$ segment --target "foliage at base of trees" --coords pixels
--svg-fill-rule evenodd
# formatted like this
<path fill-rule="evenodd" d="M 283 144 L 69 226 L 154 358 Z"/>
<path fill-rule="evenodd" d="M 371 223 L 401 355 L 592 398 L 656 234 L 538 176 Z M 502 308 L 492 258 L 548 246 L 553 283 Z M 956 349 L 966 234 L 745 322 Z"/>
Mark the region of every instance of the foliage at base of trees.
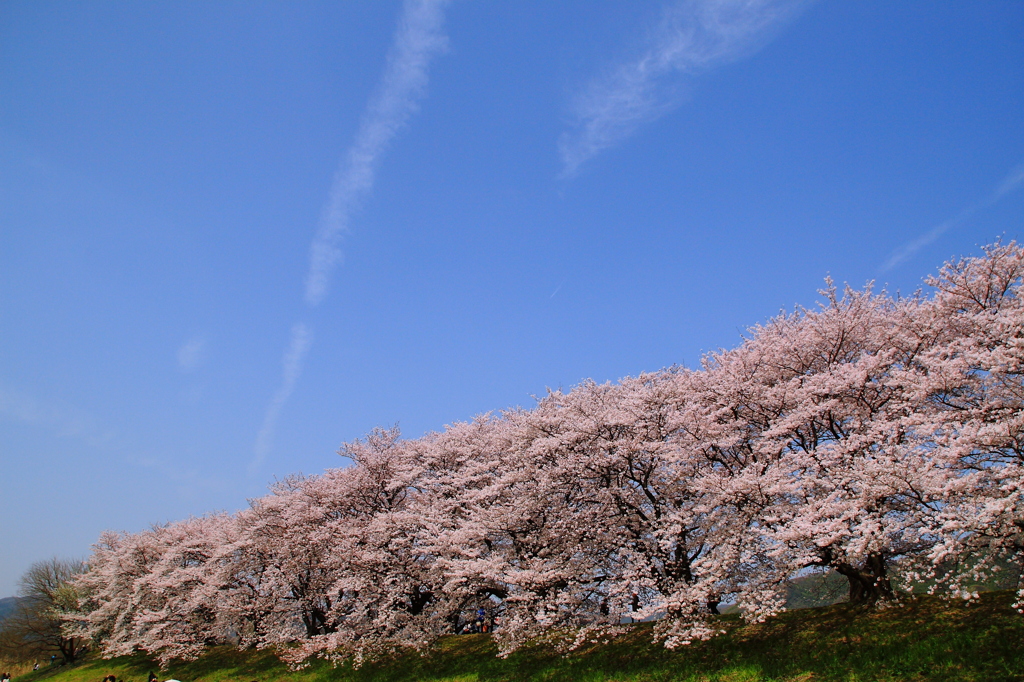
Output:
<path fill-rule="evenodd" d="M 972 603 L 926 596 L 915 597 L 895 608 L 874 609 L 846 604 L 780 614 L 759 624 L 745 624 L 735 615 L 719 618 L 724 635 L 669 651 L 651 641 L 652 623 L 630 626 L 618 637 L 601 637 L 567 653 L 548 637 L 500 659 L 492 636 L 484 634 L 442 637 L 425 652 L 404 650 L 358 667 L 313 660 L 300 671 L 282 663 L 271 651 L 243 650 L 228 646 L 212 647 L 194 662 L 171 662 L 160 678 L 214 682 L 458 682 L 485 680 L 492 682 L 577 682 L 581 680 L 685 682 L 849 682 L 854 679 L 881 682 L 982 682 L 1024 679 L 1024 620 L 1008 607 L 1014 598 L 1011 592 L 988 592 Z M 28 675 L 14 682 L 96 682 L 113 673 L 120 680 L 144 680 L 156 664 L 143 653 L 111 660 L 92 658 L 78 665 Z"/>
<path fill-rule="evenodd" d="M 236 515 L 217 514 L 160 526 L 141 533 L 105 533 L 95 546 L 87 572 L 74 580 L 83 604 L 66 631 L 97 642 L 108 657 L 143 650 L 164 660 L 194 658 L 213 643 L 229 641 L 243 647 L 275 647 L 294 664 L 315 656 L 361 660 L 400 645 L 423 649 L 440 636 L 478 622 L 492 626 L 502 655 L 550 633 L 575 633 L 577 644 L 619 629 L 624 622 L 654 619 L 653 636 L 671 648 L 719 634 L 718 606 L 734 602 L 745 620 L 757 622 L 784 609 L 791 578 L 818 570 L 844 579 L 849 602 L 868 605 L 900 599 L 900 582 L 967 599 L 977 598 L 974 586 L 1024 560 L 1024 299 L 1020 297 L 1024 249 L 1012 243 L 987 247 L 984 256 L 947 263 L 928 283 L 934 291 L 906 297 L 827 286 L 821 307 L 785 313 L 753 328 L 739 347 L 707 354 L 699 369 L 672 368 L 603 385 L 589 382 L 544 396 L 535 407 L 485 415 L 417 439 L 403 440 L 396 429 L 375 431 L 339 451 L 354 464 L 316 476 L 287 478 Z"/>
<path fill-rule="evenodd" d="M 16 662 L 46 660 L 53 656 L 59 657 L 64 664 L 77 660 L 88 647 L 88 639 L 80 634 L 64 632 L 68 616 L 80 612 L 77 588 L 72 581 L 87 569 L 82 562 L 54 558 L 33 564 L 20 580 L 19 599 L 14 603 L 12 611 L 0 624 L 0 659 Z"/>

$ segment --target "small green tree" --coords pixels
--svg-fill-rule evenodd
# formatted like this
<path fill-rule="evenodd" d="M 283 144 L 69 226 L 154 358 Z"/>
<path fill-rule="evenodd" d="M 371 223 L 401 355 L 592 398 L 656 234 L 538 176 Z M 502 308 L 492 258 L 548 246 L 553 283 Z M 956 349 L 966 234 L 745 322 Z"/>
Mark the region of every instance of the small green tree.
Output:
<path fill-rule="evenodd" d="M 0 657 L 13 661 L 38 659 L 59 655 L 64 663 L 74 662 L 86 649 L 88 644 L 82 637 L 66 635 L 64 625 L 69 616 L 77 612 L 79 605 L 78 594 L 72 579 L 86 569 L 84 562 L 55 558 L 32 564 L 20 580 L 19 599 L 12 614 L 0 624 Z"/>

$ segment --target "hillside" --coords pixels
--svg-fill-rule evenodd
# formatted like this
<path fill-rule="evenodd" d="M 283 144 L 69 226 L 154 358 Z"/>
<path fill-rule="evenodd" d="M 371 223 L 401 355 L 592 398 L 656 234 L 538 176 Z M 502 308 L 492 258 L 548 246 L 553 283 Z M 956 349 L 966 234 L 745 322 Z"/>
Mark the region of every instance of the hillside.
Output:
<path fill-rule="evenodd" d="M 560 681 L 636 680 L 726 682 L 895 680 L 994 681 L 1024 679 L 1024 618 L 1011 609 L 1012 592 L 984 593 L 977 604 L 951 603 L 935 597 L 921 597 L 901 607 L 876 610 L 846 604 L 789 612 L 760 625 L 744 625 L 734 614 L 720 617 L 727 634 L 671 652 L 649 642 L 650 624 L 642 624 L 606 644 L 595 645 L 563 657 L 548 646 L 538 645 L 503 659 L 495 658 L 495 647 L 487 634 L 445 637 L 424 656 L 406 654 L 354 670 L 349 666 L 336 668 L 319 661 L 300 671 L 291 671 L 268 652 L 241 652 L 221 647 L 196 662 L 172 665 L 160 676 L 188 682 L 242 680 L 264 682 L 414 682 L 531 680 Z M 141 655 L 107 661 L 93 659 L 70 669 L 43 670 L 15 678 L 16 682 L 94 682 L 111 673 L 125 682 L 141 682 L 155 666 Z"/>
<path fill-rule="evenodd" d="M 19 597 L 9 597 L 5 598 L 0 598 L 0 621 L 1 621 L 8 617 L 14 610 L 19 600 Z"/>

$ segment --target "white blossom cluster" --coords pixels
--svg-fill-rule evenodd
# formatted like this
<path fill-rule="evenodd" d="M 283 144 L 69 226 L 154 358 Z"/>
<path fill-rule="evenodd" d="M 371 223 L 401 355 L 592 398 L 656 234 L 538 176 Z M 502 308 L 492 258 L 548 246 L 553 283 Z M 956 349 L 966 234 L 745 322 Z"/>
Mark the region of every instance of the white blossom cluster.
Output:
<path fill-rule="evenodd" d="M 1001 566 L 1024 559 L 1024 300 L 1021 296 L 1024 248 L 1012 243 L 987 246 L 984 256 L 948 263 L 928 283 L 935 291 L 904 297 L 827 286 L 820 308 L 795 310 L 753 328 L 740 346 L 707 355 L 699 369 L 672 368 L 604 385 L 591 382 L 543 397 L 535 408 L 485 415 L 418 439 L 402 440 L 396 430 L 378 430 L 340 450 L 355 465 L 282 481 L 242 512 L 193 518 L 134 534 L 104 533 L 78 583 L 85 605 L 67 627 L 96 641 L 108 657 L 142 650 L 165 660 L 196 657 L 211 643 L 273 648 L 296 665 L 312 656 L 359 661 L 395 646 L 424 648 L 442 634 L 460 631 L 482 611 L 504 654 L 541 636 L 577 643 L 613 632 L 629 621 L 656 619 L 655 635 L 671 647 L 715 635 L 718 604 L 737 603 L 745 619 L 759 620 L 783 609 L 787 580 L 813 566 L 846 576 L 851 601 L 871 604 L 894 600 L 893 570 L 944 594 L 973 598 L 972 584 Z"/>

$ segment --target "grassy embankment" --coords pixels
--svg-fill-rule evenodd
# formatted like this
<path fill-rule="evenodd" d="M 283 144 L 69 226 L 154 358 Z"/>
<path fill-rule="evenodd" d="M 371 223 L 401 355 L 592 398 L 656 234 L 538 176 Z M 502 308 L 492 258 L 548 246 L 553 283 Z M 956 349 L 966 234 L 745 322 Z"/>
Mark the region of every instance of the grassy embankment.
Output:
<path fill-rule="evenodd" d="M 304 670 L 291 671 L 268 652 L 241 652 L 223 647 L 194 662 L 173 664 L 160 676 L 190 682 L 281 682 L 486 681 L 511 680 L 580 681 L 621 680 L 766 682 L 770 681 L 963 680 L 994 682 L 1024 679 L 1024 617 L 1011 610 L 1012 592 L 983 593 L 980 603 L 966 605 L 925 596 L 898 608 L 872 610 L 844 604 L 789 612 L 760 625 L 744 625 L 734 614 L 720 617 L 728 634 L 670 652 L 650 641 L 648 624 L 634 626 L 630 632 L 611 641 L 562 656 L 545 646 L 535 646 L 504 659 L 495 658 L 495 648 L 487 634 L 445 637 L 425 656 L 409 654 L 363 666 L 357 671 L 348 666 L 334 668 L 319 660 Z M 106 660 L 92 659 L 72 667 L 45 670 L 16 677 L 14 682 L 98 682 L 109 673 L 126 682 L 143 682 L 154 665 L 142 656 Z"/>

